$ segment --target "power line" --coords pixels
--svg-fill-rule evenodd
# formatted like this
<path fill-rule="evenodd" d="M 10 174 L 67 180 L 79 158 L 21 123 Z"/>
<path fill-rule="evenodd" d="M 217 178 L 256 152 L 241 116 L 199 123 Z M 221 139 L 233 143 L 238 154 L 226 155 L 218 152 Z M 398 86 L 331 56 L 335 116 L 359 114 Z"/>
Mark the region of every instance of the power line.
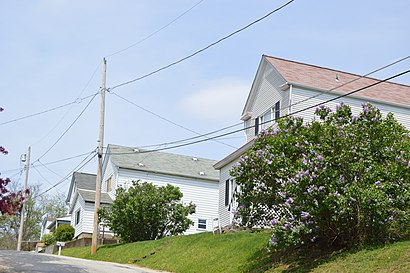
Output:
<path fill-rule="evenodd" d="M 65 181 L 71 176 L 73 172 L 76 172 L 80 170 L 90 162 L 96 155 L 95 151 L 94 151 L 90 153 L 79 163 L 79 164 L 62 179 L 51 187 L 34 197 L 35 198 L 37 198 L 43 195 L 51 190 L 61 184 Z M 90 155 L 94 155 L 92 157 L 87 160 L 87 159 Z"/>
<path fill-rule="evenodd" d="M 220 132 L 224 131 L 243 124 L 241 121 L 240 123 L 239 123 L 222 128 L 202 135 L 188 138 L 180 140 L 173 141 L 165 143 L 159 144 L 150 145 L 140 146 L 137 148 L 146 148 L 162 146 L 167 146 L 178 143 L 185 142 L 196 139 L 205 137 Z"/>
<path fill-rule="evenodd" d="M 43 175 L 37 168 L 33 168 L 40 176 L 45 182 L 51 186 L 53 186 L 52 182 L 51 182 L 43 176 Z M 62 193 L 61 190 L 60 192 Z"/>
<path fill-rule="evenodd" d="M 280 110 L 285 110 L 301 103 L 312 99 L 317 97 L 321 95 L 323 95 L 340 88 L 346 85 L 366 77 L 375 73 L 383 70 L 389 67 L 401 62 L 410 58 L 410 55 L 408 56 L 400 59 L 384 66 L 380 68 L 374 70 L 364 75 L 357 77 L 357 78 L 333 88 L 307 98 L 287 106 L 280 108 Z M 185 139 L 166 143 L 162 144 L 149 145 L 145 146 L 141 146 L 138 148 L 144 148 L 157 147 L 169 145 L 179 143 L 183 143 L 187 141 L 203 137 L 209 135 L 214 134 L 218 132 L 223 131 L 242 124 L 242 122 L 221 129 L 219 130 L 202 135 Z M 266 121 L 269 122 L 271 121 Z"/>
<path fill-rule="evenodd" d="M 157 30 L 148 35 L 137 42 L 136 42 L 125 48 L 117 51 L 113 53 L 106 56 L 106 58 L 110 57 L 123 52 L 145 41 L 169 26 L 178 20 L 189 12 L 204 1 L 205 0 L 201 0 L 188 9 L 171 21 Z"/>
<path fill-rule="evenodd" d="M 304 99 L 293 104 L 292 104 L 280 109 L 281 110 L 283 110 L 299 104 L 315 98 L 325 94 L 331 93 L 330 92 L 340 88 L 354 82 L 378 72 L 383 70 L 389 67 L 401 62 L 410 58 L 410 55 L 405 57 L 391 63 L 382 67 L 372 71 L 364 75 L 362 75 L 356 78 L 338 86 L 325 91 L 310 97 Z"/>
<path fill-rule="evenodd" d="M 111 92 L 111 94 L 113 94 L 119 98 L 140 109 L 157 117 L 161 119 L 178 127 L 195 134 L 201 136 L 202 136 L 202 134 L 195 131 L 177 123 L 166 118 L 147 109 L 141 106 L 140 106 L 133 102 L 121 96 L 114 92 Z M 226 146 L 228 146 L 232 148 L 238 148 L 234 146 L 223 142 L 219 140 L 213 140 L 215 141 Z"/>
<path fill-rule="evenodd" d="M 313 105 L 299 110 L 295 112 L 279 117 L 278 119 L 282 119 L 296 114 L 319 106 L 353 94 L 369 88 L 382 83 L 388 81 L 406 74 L 410 73 L 410 69 L 397 74 L 382 80 L 378 80 L 377 82 L 344 94 L 340 95 L 328 100 Z M 186 143 L 176 145 L 164 148 L 157 149 L 153 150 L 145 150 L 139 152 L 141 153 L 148 153 L 178 148 L 191 145 L 196 144 L 218 138 L 223 137 L 249 129 L 254 128 L 254 126 L 249 126 L 244 128 L 218 135 L 208 139 L 203 139 Z M 114 154 L 132 154 L 131 152 L 129 153 L 111 153 Z M 271 120 L 264 123 L 272 122 L 274 120 Z"/>
<path fill-rule="evenodd" d="M 111 88 L 108 89 L 112 91 L 117 88 L 130 84 L 148 77 L 178 64 L 197 55 L 210 48 L 231 37 L 241 32 L 255 24 L 265 19 L 284 8 L 293 2 L 295 0 L 291 0 L 279 7 L 273 10 L 267 14 L 254 21 L 243 27 L 231 33 L 208 45 L 201 49 L 196 51 L 193 53 L 174 62 L 160 68 L 149 73 L 134 79 L 118 84 Z"/>
<path fill-rule="evenodd" d="M 39 143 L 49 136 L 58 126 L 64 119 L 72 109 L 74 104 L 71 104 L 71 106 L 65 113 L 52 129 L 43 137 L 32 145 L 31 146 L 35 145 Z M 76 100 L 78 100 L 83 101 L 80 99 L 84 92 L 88 87 L 95 75 L 97 71 L 101 64 L 100 62 L 97 66 L 89 79 L 86 84 L 81 91 Z"/>
<path fill-rule="evenodd" d="M 39 159 L 38 161 L 42 167 L 46 168 L 46 169 L 57 176 L 59 176 L 60 178 L 64 177 L 62 176 L 51 169 L 47 166 L 43 164 Z"/>
<path fill-rule="evenodd" d="M 45 167 L 45 166 L 62 162 L 70 160 L 87 155 L 91 152 L 87 152 L 88 153 L 85 153 L 78 155 L 65 158 L 50 162 L 44 163 L 40 163 L 42 162 L 38 161 L 41 165 Z M 22 167 L 19 168 L 2 171 L 0 174 L 12 172 L 19 171 L 17 172 L 21 172 L 25 169 Z M 31 162 L 30 167 L 36 167 L 38 166 L 34 164 L 36 163 L 32 163 Z M 95 152 L 95 148 L 94 150 L 92 152 Z"/>
<path fill-rule="evenodd" d="M 41 165 L 45 167 L 45 166 L 58 163 L 65 161 L 71 160 L 76 158 L 84 156 L 89 154 L 91 152 L 86 152 L 88 153 L 85 153 L 78 155 L 65 158 L 50 162 L 45 163 L 41 163 L 40 160 L 37 160 Z M 95 152 L 96 150 L 95 148 L 91 153 Z M 32 165 L 33 166 L 34 162 Z"/>
<path fill-rule="evenodd" d="M 77 99 L 73 101 L 56 107 L 52 108 L 36 113 L 35 113 L 18 118 L 1 123 L 0 122 L 0 126 L 18 121 L 36 116 L 43 114 L 63 108 L 69 106 L 73 104 L 78 104 L 82 102 L 82 101 L 86 99 L 94 96 L 98 94 L 99 93 L 95 93 L 82 98 L 77 98 Z"/>
<path fill-rule="evenodd" d="M 34 163 L 38 161 L 42 158 L 58 143 L 64 136 L 72 127 L 78 120 L 83 114 L 85 111 L 89 106 L 94 99 L 98 93 L 94 94 L 90 101 L 88 103 L 76 118 L 70 125 L 63 133 L 54 143 L 51 147 L 47 150 L 38 158 L 34 162 Z"/>

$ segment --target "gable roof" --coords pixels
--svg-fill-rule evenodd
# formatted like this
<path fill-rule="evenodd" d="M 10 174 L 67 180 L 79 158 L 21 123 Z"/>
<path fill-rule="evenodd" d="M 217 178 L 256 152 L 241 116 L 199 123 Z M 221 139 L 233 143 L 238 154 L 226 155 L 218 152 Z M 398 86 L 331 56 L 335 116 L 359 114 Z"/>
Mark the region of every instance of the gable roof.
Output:
<path fill-rule="evenodd" d="M 97 175 L 93 174 L 78 172 L 74 172 L 72 176 L 71 182 L 66 201 L 67 203 L 69 202 L 74 189 L 74 184 L 76 185 L 77 189 L 92 190 L 96 191 L 95 190 L 96 182 L 96 176 Z"/>
<path fill-rule="evenodd" d="M 170 175 L 194 178 L 206 180 L 219 181 L 219 172 L 212 167 L 218 161 L 208 159 L 162 152 L 155 151 L 139 150 L 134 148 L 121 146 L 117 145 L 109 144 L 107 153 L 114 165 L 120 168 Z"/>
<path fill-rule="evenodd" d="M 359 75 L 323 67 L 283 59 L 264 55 L 263 56 L 278 72 L 289 84 L 298 85 L 315 89 L 326 90 L 336 89 L 333 91 L 340 93 L 347 93 L 367 86 L 379 82 L 380 80 L 368 77 L 363 77 Z M 365 89 L 355 94 L 355 96 L 399 105 L 409 107 L 410 105 L 410 86 L 405 85 L 392 82 L 384 82 Z M 336 87 L 347 84 L 339 88 Z M 347 83 L 354 80 L 355 82 Z"/>
<path fill-rule="evenodd" d="M 380 80 L 334 69 L 283 59 L 266 55 L 263 55 L 249 94 L 243 110 L 241 119 L 244 120 L 250 118 L 249 113 L 255 98 L 259 80 L 262 76 L 267 65 L 271 66 L 280 76 L 282 82 L 307 89 L 338 94 L 345 94 L 371 85 L 381 81 Z M 406 108 L 410 108 L 410 86 L 392 82 L 383 82 L 362 90 L 350 97 L 360 98 L 366 100 L 395 105 Z M 224 158 L 214 165 L 216 169 L 220 169 L 240 157 L 252 144 L 255 139 L 251 139 L 250 141 Z"/>
<path fill-rule="evenodd" d="M 94 191 L 78 189 L 78 192 L 79 194 L 85 202 L 89 202 L 94 203 L 95 201 L 95 189 Z M 105 204 L 112 204 L 113 202 L 113 201 L 110 196 L 106 193 L 102 192 L 101 195 L 100 199 L 100 203 Z"/>
<path fill-rule="evenodd" d="M 95 190 L 96 180 L 96 175 L 87 173 L 86 173 L 77 172 L 73 173 L 73 178 L 75 181 L 78 189 L 93 190 Z"/>

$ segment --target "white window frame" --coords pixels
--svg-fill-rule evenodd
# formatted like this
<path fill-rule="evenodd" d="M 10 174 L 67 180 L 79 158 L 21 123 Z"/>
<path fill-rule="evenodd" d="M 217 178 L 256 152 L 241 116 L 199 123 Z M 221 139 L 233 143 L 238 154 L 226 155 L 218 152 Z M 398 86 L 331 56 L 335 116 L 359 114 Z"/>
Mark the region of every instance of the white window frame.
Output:
<path fill-rule="evenodd" d="M 77 211 L 76 209 L 75 216 L 75 226 L 79 225 L 81 222 L 81 209 L 80 207 Z"/>
<path fill-rule="evenodd" d="M 272 126 L 276 120 L 280 118 L 280 100 L 279 100 L 270 108 L 261 115 L 255 119 L 255 135 L 259 133 L 260 133 L 261 130 L 266 129 Z"/>
<path fill-rule="evenodd" d="M 206 230 L 207 228 L 207 221 L 206 219 L 198 218 L 198 226 L 197 224 L 198 229 Z"/>

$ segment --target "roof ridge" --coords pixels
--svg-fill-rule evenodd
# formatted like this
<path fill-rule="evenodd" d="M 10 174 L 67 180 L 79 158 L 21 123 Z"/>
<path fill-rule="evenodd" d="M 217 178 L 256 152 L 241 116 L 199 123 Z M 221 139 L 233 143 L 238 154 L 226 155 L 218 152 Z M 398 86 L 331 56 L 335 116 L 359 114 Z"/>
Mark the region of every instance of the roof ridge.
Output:
<path fill-rule="evenodd" d="M 299 65 L 303 65 L 312 67 L 340 73 L 346 74 L 357 77 L 364 78 L 376 81 L 382 81 L 383 79 L 365 76 L 358 74 L 337 69 L 321 66 L 308 63 L 304 63 L 299 61 L 290 60 L 278 57 L 263 54 L 263 56 L 269 58 L 287 62 L 294 63 Z M 398 85 L 405 87 L 410 87 L 410 86 L 405 84 L 389 81 L 385 81 L 386 83 Z"/>
<path fill-rule="evenodd" d="M 144 151 L 152 153 L 162 154 L 167 155 L 172 155 L 180 157 L 193 158 L 201 159 L 205 160 L 214 161 L 218 161 L 218 160 L 202 157 L 191 155 L 178 154 L 169 152 L 158 151 L 146 149 L 142 149 L 137 147 L 132 147 L 120 145 L 114 144 L 108 144 L 108 146 L 116 146 L 121 148 L 130 149 L 137 149 L 140 151 Z M 136 153 L 138 153 L 137 151 Z M 114 154 L 115 156 L 115 153 Z"/>

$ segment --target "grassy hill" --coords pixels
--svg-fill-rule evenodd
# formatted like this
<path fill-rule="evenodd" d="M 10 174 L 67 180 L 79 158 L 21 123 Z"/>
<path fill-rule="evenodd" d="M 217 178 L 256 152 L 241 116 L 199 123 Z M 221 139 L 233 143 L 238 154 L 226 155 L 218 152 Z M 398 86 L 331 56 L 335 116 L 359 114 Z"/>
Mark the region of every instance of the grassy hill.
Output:
<path fill-rule="evenodd" d="M 99 247 L 96 256 L 90 256 L 90 247 L 65 249 L 62 253 L 64 255 L 82 258 L 108 261 L 122 263 L 134 263 L 140 266 L 174 272 L 258 272 L 402 272 L 410 272 L 410 241 L 352 251 L 327 252 L 319 249 L 300 249 L 278 255 L 267 254 L 265 246 L 271 234 L 264 232 L 251 233 L 247 232 L 238 232 L 219 235 L 214 235 L 210 233 L 204 233 L 186 236 L 178 236 L 155 241 L 148 241 L 116 245 L 108 245 Z"/>

